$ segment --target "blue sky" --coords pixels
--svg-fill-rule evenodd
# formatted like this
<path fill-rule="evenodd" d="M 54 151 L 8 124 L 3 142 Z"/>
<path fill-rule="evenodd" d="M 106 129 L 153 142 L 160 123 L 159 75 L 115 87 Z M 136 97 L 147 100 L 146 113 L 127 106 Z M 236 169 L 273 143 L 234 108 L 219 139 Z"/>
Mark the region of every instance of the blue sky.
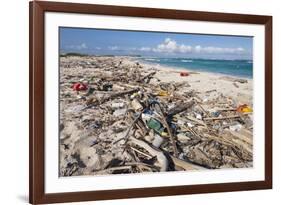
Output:
<path fill-rule="evenodd" d="M 173 57 L 196 58 L 225 59 L 252 59 L 253 40 L 252 37 L 225 36 L 213 35 L 184 34 L 172 33 L 150 32 L 131 31 L 109 30 L 90 29 L 78 28 L 66 28 L 60 28 L 60 53 L 71 52 L 75 52 L 99 55 L 139 55 L 153 57 Z"/>

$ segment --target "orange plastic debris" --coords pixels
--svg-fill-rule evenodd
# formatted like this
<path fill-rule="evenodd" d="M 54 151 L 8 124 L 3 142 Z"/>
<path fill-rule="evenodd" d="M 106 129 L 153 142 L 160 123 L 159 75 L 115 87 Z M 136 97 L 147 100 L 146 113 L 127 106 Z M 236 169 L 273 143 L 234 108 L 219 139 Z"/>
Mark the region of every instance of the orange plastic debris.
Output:
<path fill-rule="evenodd" d="M 246 104 L 244 104 L 239 106 L 238 106 L 236 110 L 238 112 L 242 113 L 246 113 L 253 112 L 252 108 Z"/>

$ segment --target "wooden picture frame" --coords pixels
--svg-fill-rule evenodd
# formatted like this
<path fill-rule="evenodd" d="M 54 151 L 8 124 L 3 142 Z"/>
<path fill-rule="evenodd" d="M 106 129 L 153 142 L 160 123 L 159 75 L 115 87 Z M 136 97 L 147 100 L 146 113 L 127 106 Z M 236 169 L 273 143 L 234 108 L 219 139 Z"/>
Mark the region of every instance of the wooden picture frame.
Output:
<path fill-rule="evenodd" d="M 29 129 L 30 133 L 29 146 L 29 199 L 32 204 L 67 202 L 95 200 L 102 200 L 128 198 L 161 196 L 204 193 L 267 189 L 272 189 L 272 17 L 268 16 L 222 13 L 191 11 L 128 7 L 70 3 L 47 2 L 41 1 L 34 1 L 29 4 L 30 35 L 29 33 L 30 51 L 29 57 L 30 65 L 29 77 L 30 87 L 30 96 L 29 113 L 30 117 L 29 121 L 30 125 Z M 45 130 L 45 113 L 44 109 L 45 103 L 45 84 L 44 65 L 45 61 L 44 56 L 45 51 L 44 38 L 44 16 L 46 12 L 62 12 L 80 14 L 92 14 L 118 16 L 150 18 L 200 21 L 215 22 L 237 23 L 256 24 L 265 26 L 265 48 L 264 52 L 265 58 L 265 105 L 266 109 L 265 116 L 265 142 L 264 146 L 265 152 L 265 180 L 261 181 L 238 182 L 228 183 L 206 184 L 157 187 L 127 189 L 92 191 L 46 194 L 44 177 L 45 175 L 44 166 L 45 146 L 44 148 Z"/>

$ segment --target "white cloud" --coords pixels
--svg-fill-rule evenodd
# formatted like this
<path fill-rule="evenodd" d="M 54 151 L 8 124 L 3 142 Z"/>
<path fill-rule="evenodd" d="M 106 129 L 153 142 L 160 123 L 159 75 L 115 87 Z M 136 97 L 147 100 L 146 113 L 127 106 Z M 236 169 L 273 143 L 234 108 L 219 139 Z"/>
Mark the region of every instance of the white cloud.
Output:
<path fill-rule="evenodd" d="M 200 53 L 200 52 L 202 48 L 200 45 L 196 45 L 198 46 L 194 46 L 196 47 L 194 48 L 196 53 Z"/>
<path fill-rule="evenodd" d="M 77 49 L 87 49 L 88 48 L 86 44 L 84 43 L 83 43 L 77 47 L 79 48 Z"/>
<path fill-rule="evenodd" d="M 79 44 L 81 45 L 73 45 L 67 46 L 67 48 L 72 49 L 79 50 L 86 49 L 89 47 L 84 43 Z"/>
<path fill-rule="evenodd" d="M 184 54 L 189 53 L 213 54 L 242 54 L 247 52 L 244 48 L 240 47 L 234 48 L 221 47 L 209 46 L 205 47 L 201 45 L 191 46 L 192 45 L 180 44 L 178 43 L 174 40 L 170 38 L 166 38 L 163 42 L 154 47 L 145 47 L 145 46 L 138 48 L 134 47 L 128 48 L 122 48 L 118 46 L 109 46 L 108 49 L 114 51 L 119 50 L 130 51 L 149 52 L 162 53 L 173 54 L 180 53 Z"/>
<path fill-rule="evenodd" d="M 184 45 L 184 44 L 179 45 L 176 41 L 169 38 L 166 38 L 163 43 L 159 44 L 157 47 L 152 49 L 154 52 L 169 53 L 188 53 L 192 51 L 192 47 L 188 45 Z"/>
<path fill-rule="evenodd" d="M 206 53 L 225 54 L 237 54 L 242 53 L 246 50 L 240 47 L 236 48 L 228 48 L 212 47 L 205 47 L 201 49 L 202 52 Z"/>
<path fill-rule="evenodd" d="M 237 50 L 239 52 L 244 52 L 246 50 L 244 48 L 240 47 L 238 47 Z"/>
<path fill-rule="evenodd" d="M 155 47 L 147 51 L 153 50 L 151 51 L 162 53 L 196 53 L 215 54 L 240 54 L 245 52 L 246 51 L 245 49 L 240 47 L 236 48 L 230 48 L 214 47 L 210 46 L 208 47 L 204 47 L 200 45 L 194 46 L 195 47 L 188 45 L 182 44 L 178 44 L 176 41 L 169 38 L 166 38 L 163 43 L 160 44 Z"/>
<path fill-rule="evenodd" d="M 149 47 L 142 47 L 138 50 L 141 51 L 151 51 L 151 48 Z"/>
<path fill-rule="evenodd" d="M 192 47 L 191 46 L 187 46 L 182 44 L 183 45 L 178 46 L 180 47 L 178 48 L 179 52 L 184 53 L 188 53 L 192 51 Z"/>
<path fill-rule="evenodd" d="M 139 50 L 137 48 L 133 47 L 128 49 L 128 50 L 134 51 Z"/>
<path fill-rule="evenodd" d="M 177 42 L 169 38 L 166 38 L 164 42 L 160 44 L 155 48 L 151 49 L 155 52 L 168 53 L 173 53 L 177 51 L 178 47 L 177 43 L 175 43 Z"/>
<path fill-rule="evenodd" d="M 108 49 L 111 50 L 119 50 L 119 47 L 117 46 L 109 46 Z"/>

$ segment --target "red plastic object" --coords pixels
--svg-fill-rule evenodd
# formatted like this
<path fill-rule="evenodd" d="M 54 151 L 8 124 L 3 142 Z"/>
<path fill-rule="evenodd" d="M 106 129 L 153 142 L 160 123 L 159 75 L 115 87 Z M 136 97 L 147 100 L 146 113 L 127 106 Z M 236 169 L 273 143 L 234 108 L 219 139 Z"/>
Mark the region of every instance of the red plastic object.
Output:
<path fill-rule="evenodd" d="M 76 83 L 72 85 L 72 89 L 75 91 L 78 91 L 87 90 L 87 88 L 88 88 L 86 84 L 80 83 Z"/>
<path fill-rule="evenodd" d="M 189 73 L 187 72 L 180 72 L 180 76 L 189 76 Z"/>

